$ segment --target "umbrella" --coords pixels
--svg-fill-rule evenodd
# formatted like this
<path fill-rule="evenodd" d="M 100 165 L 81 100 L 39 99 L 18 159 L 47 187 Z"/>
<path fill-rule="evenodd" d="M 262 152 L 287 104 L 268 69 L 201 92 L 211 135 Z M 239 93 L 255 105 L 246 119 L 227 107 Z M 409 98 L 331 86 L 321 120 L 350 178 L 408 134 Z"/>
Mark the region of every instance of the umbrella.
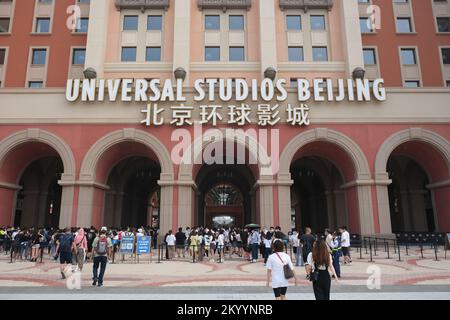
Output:
<path fill-rule="evenodd" d="M 245 228 L 252 229 L 257 229 L 261 227 L 257 224 L 249 224 L 245 226 Z"/>

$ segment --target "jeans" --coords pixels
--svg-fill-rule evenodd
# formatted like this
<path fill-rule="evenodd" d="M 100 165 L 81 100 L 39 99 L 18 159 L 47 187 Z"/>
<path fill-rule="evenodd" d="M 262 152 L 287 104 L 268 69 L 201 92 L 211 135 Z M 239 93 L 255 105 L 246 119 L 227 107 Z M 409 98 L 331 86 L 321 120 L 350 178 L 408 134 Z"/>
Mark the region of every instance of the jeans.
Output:
<path fill-rule="evenodd" d="M 255 243 L 251 244 L 252 260 L 256 260 L 258 259 L 258 255 L 259 245 L 258 243 Z"/>
<path fill-rule="evenodd" d="M 296 252 L 296 265 L 297 267 L 302 266 L 304 266 L 304 263 L 302 255 L 302 249 L 301 247 L 297 247 Z"/>
<path fill-rule="evenodd" d="M 269 256 L 272 254 L 272 250 L 273 249 L 269 248 L 266 247 L 265 249 L 264 262 L 266 265 Z"/>
<path fill-rule="evenodd" d="M 108 260 L 106 255 L 104 256 L 98 256 L 94 257 L 93 262 L 93 278 L 95 282 L 96 280 L 99 284 L 103 284 L 103 279 L 106 268 L 107 262 Z M 100 272 L 98 275 L 98 270 L 100 264 Z"/>
<path fill-rule="evenodd" d="M 336 251 L 332 253 L 333 265 L 334 268 L 337 276 L 339 278 L 341 277 L 341 273 L 339 259 L 341 255 L 340 251 Z"/>

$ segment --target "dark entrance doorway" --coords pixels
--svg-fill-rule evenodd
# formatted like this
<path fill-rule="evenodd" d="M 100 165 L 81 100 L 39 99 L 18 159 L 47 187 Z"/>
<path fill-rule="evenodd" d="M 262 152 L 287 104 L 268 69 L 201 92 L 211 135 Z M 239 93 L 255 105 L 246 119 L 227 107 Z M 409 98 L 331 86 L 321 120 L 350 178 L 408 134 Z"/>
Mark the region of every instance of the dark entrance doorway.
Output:
<path fill-rule="evenodd" d="M 245 165 L 204 165 L 200 170 L 196 179 L 198 190 L 196 200 L 196 208 L 197 212 L 195 224 L 210 227 L 226 227 L 241 226 L 256 221 L 255 202 L 255 195 L 253 188 L 255 181 L 254 177 L 250 169 Z"/>
<path fill-rule="evenodd" d="M 397 155 L 393 155 L 388 159 L 387 169 L 392 183 L 388 187 L 392 232 L 436 232 L 436 226 L 431 191 L 425 187 L 430 183 L 426 173 L 420 165 L 409 157 Z"/>

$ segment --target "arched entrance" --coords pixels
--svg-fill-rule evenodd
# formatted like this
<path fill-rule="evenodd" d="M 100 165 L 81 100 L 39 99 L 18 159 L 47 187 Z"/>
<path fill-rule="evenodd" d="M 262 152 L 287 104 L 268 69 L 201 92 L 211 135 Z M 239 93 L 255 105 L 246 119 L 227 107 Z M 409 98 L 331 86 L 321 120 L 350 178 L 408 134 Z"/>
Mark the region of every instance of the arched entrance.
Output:
<path fill-rule="evenodd" d="M 378 151 L 375 164 L 376 176 L 378 180 L 385 180 L 386 184 L 377 186 L 378 209 L 382 233 L 388 233 L 402 231 L 424 232 L 429 231 L 445 232 L 450 230 L 450 218 L 448 214 L 448 208 L 450 204 L 450 142 L 434 132 L 419 128 L 410 128 L 391 135 L 383 144 Z"/>
<path fill-rule="evenodd" d="M 57 226 L 64 227 L 70 225 L 72 214 L 74 190 L 75 162 L 73 155 L 69 147 L 63 140 L 52 133 L 39 129 L 28 129 L 13 134 L 0 141 L 0 201 L 2 208 L 0 215 L 0 225 L 14 225 L 43 227 L 48 226 Z"/>
<path fill-rule="evenodd" d="M 159 216 L 159 227 L 163 230 L 168 230 L 172 228 L 173 203 L 173 167 L 169 152 L 158 138 L 141 130 L 127 128 L 109 133 L 96 142 L 87 153 L 83 161 L 80 172 L 80 178 L 81 184 L 77 220 L 79 225 L 84 226 L 93 225 L 99 227 L 104 224 L 119 225 L 123 223 L 136 225 L 145 224 L 152 224 L 153 215 Z M 135 199 L 139 199 L 135 204 Z"/>
<path fill-rule="evenodd" d="M 339 171 L 332 162 L 321 157 L 313 156 L 304 157 L 294 162 L 291 166 L 291 178 L 294 182 L 291 189 L 292 226 L 294 226 L 298 231 L 310 226 L 314 231 L 322 231 L 326 228 L 335 228 L 339 226 L 347 224 L 347 212 L 345 204 L 345 192 L 340 189 L 343 184 L 343 178 Z"/>
<path fill-rule="evenodd" d="M 198 190 L 197 192 L 196 203 L 197 212 L 195 220 L 196 224 L 211 227 L 222 225 L 225 226 L 241 226 L 252 222 L 256 222 L 255 209 L 256 202 L 255 195 L 253 188 L 255 181 L 254 177 L 250 169 L 245 165 L 214 165 L 203 165 L 197 176 L 196 182 Z"/>
<path fill-rule="evenodd" d="M 317 128 L 300 134 L 292 138 L 283 150 L 280 159 L 280 169 L 277 179 L 280 225 L 286 229 L 293 227 L 308 227 L 301 221 L 295 221 L 303 216 L 306 221 L 316 225 L 316 228 L 322 229 L 326 225 L 331 228 L 346 225 L 350 228 L 351 232 L 365 234 L 373 234 L 375 230 L 373 214 L 371 187 L 371 176 L 367 159 L 357 143 L 343 133 L 325 128 Z M 311 213 L 301 213 L 302 203 L 303 209 Z M 293 185 L 294 192 L 290 192 Z M 323 230 L 312 230 L 316 232 Z"/>
<path fill-rule="evenodd" d="M 160 166 L 149 158 L 134 156 L 122 160 L 116 165 L 112 169 L 108 177 L 107 184 L 109 188 L 105 195 L 104 224 L 117 227 L 140 226 L 159 226 L 159 207 L 160 189 L 158 183 L 160 176 Z"/>
<path fill-rule="evenodd" d="M 427 187 L 429 181 L 426 173 L 418 163 L 409 157 L 394 155 L 388 159 L 387 171 L 392 182 L 388 187 L 391 222 L 393 232 L 406 232 L 410 231 L 419 232 L 432 232 L 436 231 L 436 227 L 431 192 Z"/>
<path fill-rule="evenodd" d="M 59 225 L 61 204 L 62 188 L 58 183 L 61 177 L 63 170 L 63 166 L 60 158 L 56 156 L 52 157 L 44 157 L 34 161 L 27 166 L 19 181 L 21 188 L 17 195 L 14 223 L 15 226 L 38 227 L 58 227 Z"/>

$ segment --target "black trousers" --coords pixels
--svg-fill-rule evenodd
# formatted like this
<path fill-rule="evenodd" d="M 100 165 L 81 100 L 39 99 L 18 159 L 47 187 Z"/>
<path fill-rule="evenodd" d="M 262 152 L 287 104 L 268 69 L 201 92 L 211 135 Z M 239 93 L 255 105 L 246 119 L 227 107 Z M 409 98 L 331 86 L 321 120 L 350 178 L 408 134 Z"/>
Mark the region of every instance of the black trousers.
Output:
<path fill-rule="evenodd" d="M 103 279 L 106 268 L 107 262 L 107 256 L 95 256 L 93 260 L 93 279 L 98 281 L 99 284 L 103 284 Z M 100 265 L 100 273 L 98 273 L 98 269 Z"/>
<path fill-rule="evenodd" d="M 328 270 L 319 270 L 319 273 L 318 280 L 313 282 L 313 287 L 314 293 L 316 300 L 330 300 L 331 276 L 330 278 L 330 276 Z"/>

